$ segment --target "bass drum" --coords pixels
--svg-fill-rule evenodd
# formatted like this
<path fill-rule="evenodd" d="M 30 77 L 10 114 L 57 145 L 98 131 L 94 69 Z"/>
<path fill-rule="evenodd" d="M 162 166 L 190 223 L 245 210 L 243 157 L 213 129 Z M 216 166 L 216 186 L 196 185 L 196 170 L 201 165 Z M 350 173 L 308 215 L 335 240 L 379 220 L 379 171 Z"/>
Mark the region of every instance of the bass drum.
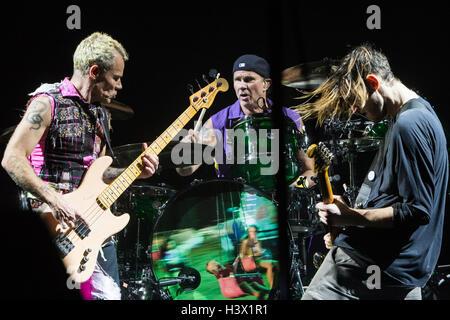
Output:
<path fill-rule="evenodd" d="M 200 283 L 197 288 L 189 291 L 178 285 L 168 286 L 171 297 L 178 300 L 205 300 L 248 299 L 267 298 L 271 289 L 270 282 L 277 278 L 278 262 L 278 232 L 277 209 L 272 200 L 261 190 L 234 180 L 217 179 L 213 180 L 197 182 L 180 192 L 167 203 L 156 223 L 152 238 L 152 265 L 156 280 L 162 282 L 168 278 L 176 277 L 187 268 L 198 270 Z M 257 268 L 251 271 L 245 271 L 244 262 L 239 257 L 242 241 L 246 239 L 250 228 L 252 233 L 255 229 L 249 227 L 256 227 L 258 244 L 261 248 L 262 253 L 254 258 Z"/>
<path fill-rule="evenodd" d="M 124 192 L 112 207 L 113 214 L 120 215 L 124 213 L 130 214 L 130 220 L 126 227 L 120 232 L 116 234 L 117 246 L 117 252 L 121 279 L 127 280 L 140 277 L 140 264 L 148 264 L 148 250 L 151 244 L 151 236 L 153 229 L 161 208 L 177 192 L 172 188 L 165 185 L 149 185 L 144 182 L 137 182 Z"/>

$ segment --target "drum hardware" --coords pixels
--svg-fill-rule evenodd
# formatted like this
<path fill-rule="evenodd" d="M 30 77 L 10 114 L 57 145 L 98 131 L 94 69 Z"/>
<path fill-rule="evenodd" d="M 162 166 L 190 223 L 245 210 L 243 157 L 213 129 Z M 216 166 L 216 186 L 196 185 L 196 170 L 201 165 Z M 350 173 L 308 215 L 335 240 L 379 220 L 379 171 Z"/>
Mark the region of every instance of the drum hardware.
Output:
<path fill-rule="evenodd" d="M 288 220 L 291 228 L 293 232 L 299 233 L 310 232 L 315 231 L 319 224 L 319 220 L 317 214 L 317 209 L 315 208 L 316 200 L 315 196 L 316 196 L 315 188 L 308 189 L 304 189 L 296 187 L 290 187 L 288 191 L 288 209 Z"/>
<path fill-rule="evenodd" d="M 348 181 L 343 184 L 344 191 L 343 196 L 347 199 L 350 206 L 354 207 L 356 198 L 360 187 L 356 180 L 355 162 L 359 154 L 373 152 L 378 150 L 382 143 L 385 135 L 391 123 L 391 120 L 385 120 L 375 123 L 371 121 L 367 121 L 362 115 L 354 115 L 349 121 L 343 121 L 336 119 L 326 119 L 324 122 L 324 130 L 327 136 L 332 138 L 325 143 L 335 156 L 334 165 L 338 164 L 338 158 L 348 165 Z"/>
<path fill-rule="evenodd" d="M 122 287 L 126 289 L 121 291 L 125 291 L 124 295 L 130 300 L 172 300 L 172 298 L 167 290 L 162 288 L 179 285 L 177 292 L 178 294 L 184 291 L 191 291 L 196 289 L 200 285 L 201 279 L 200 273 L 195 269 L 187 267 L 182 268 L 177 277 L 162 278 L 156 281 L 154 279 L 154 275 L 150 266 L 147 266 L 142 269 L 140 280 L 133 280 L 123 283 Z"/>
<path fill-rule="evenodd" d="M 289 242 L 290 250 L 290 270 L 289 268 L 290 274 L 290 295 L 294 300 L 301 297 L 304 293 L 304 289 L 302 279 L 302 270 L 304 274 L 306 271 L 305 269 L 306 265 L 302 261 L 300 257 L 299 250 L 297 244 L 296 245 L 291 229 L 288 223 L 288 229 L 290 232 Z"/>
<path fill-rule="evenodd" d="M 121 279 L 128 279 L 129 287 L 124 295 L 130 295 L 130 299 L 144 296 L 143 291 L 150 292 L 148 289 L 142 289 L 143 284 L 140 281 L 145 278 L 148 273 L 148 248 L 150 245 L 150 236 L 155 222 L 163 209 L 165 204 L 172 195 L 175 194 L 175 190 L 167 188 L 166 185 L 162 184 L 155 186 L 148 185 L 143 182 L 137 182 L 125 192 L 123 197 L 119 198 L 114 207 L 114 212 L 129 212 L 131 215 L 131 220 L 125 229 L 117 235 L 118 244 L 117 249 L 119 266 L 122 272 Z"/>
<path fill-rule="evenodd" d="M 169 293 L 165 289 L 161 289 L 158 283 L 153 280 L 154 277 L 151 266 L 149 264 L 141 266 L 141 271 L 139 276 L 136 276 L 131 279 L 126 279 L 122 284 L 122 300 L 172 300 Z"/>
<path fill-rule="evenodd" d="M 187 267 L 183 267 L 179 273 L 177 277 L 164 278 L 160 278 L 157 282 L 157 287 L 164 287 L 176 285 L 180 286 L 181 291 L 190 291 L 195 290 L 199 286 L 201 281 L 201 277 L 199 272 L 193 268 Z"/>
<path fill-rule="evenodd" d="M 450 265 L 439 265 L 435 267 L 435 268 L 430 278 L 426 284 L 422 289 L 422 300 L 448 300 L 450 296 L 449 286 L 450 282 Z"/>
<path fill-rule="evenodd" d="M 134 115 L 134 110 L 130 107 L 125 104 L 115 100 L 111 100 L 111 102 L 109 103 L 104 103 L 103 105 L 111 115 L 111 120 L 127 120 L 131 119 Z"/>
<path fill-rule="evenodd" d="M 232 180 L 237 182 L 239 183 L 246 184 L 248 183 L 247 180 L 242 177 L 235 177 L 237 178 L 233 178 Z"/>
<path fill-rule="evenodd" d="M 202 183 L 203 182 L 205 181 L 202 179 L 194 179 L 194 180 L 190 182 L 190 186 L 194 186 Z"/>

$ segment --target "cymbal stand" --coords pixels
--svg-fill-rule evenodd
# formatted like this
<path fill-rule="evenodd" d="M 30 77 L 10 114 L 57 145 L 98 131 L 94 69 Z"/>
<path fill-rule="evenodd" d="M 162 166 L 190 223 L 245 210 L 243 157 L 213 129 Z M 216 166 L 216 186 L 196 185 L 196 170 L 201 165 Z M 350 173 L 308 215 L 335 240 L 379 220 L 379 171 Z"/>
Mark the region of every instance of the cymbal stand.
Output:
<path fill-rule="evenodd" d="M 345 194 L 343 194 L 347 197 L 350 206 L 353 207 L 356 199 L 357 193 L 358 192 L 357 187 L 355 183 L 355 170 L 354 166 L 356 151 L 356 146 L 354 141 L 349 147 L 347 147 L 346 157 L 348 162 L 349 168 L 349 187 L 344 184 Z M 348 140 L 353 141 L 352 138 L 354 138 L 354 128 L 350 127 L 348 134 Z"/>
<path fill-rule="evenodd" d="M 138 270 L 140 251 L 140 224 L 141 222 L 139 216 L 137 219 L 137 228 L 136 243 L 135 262 L 135 277 L 138 278 Z"/>
<path fill-rule="evenodd" d="M 298 247 L 295 240 L 290 226 L 288 222 L 288 227 L 290 235 L 290 240 L 289 238 L 290 246 L 291 257 L 290 270 L 290 288 L 292 297 L 297 297 L 298 295 L 303 296 L 304 290 L 302 281 L 301 270 L 303 269 L 304 272 L 306 272 L 306 265 L 301 260 Z"/>
<path fill-rule="evenodd" d="M 347 154 L 347 159 L 349 166 L 349 187 L 344 184 L 344 188 L 345 192 L 344 194 L 347 198 L 351 207 L 353 207 L 356 199 L 357 193 L 357 188 L 355 184 L 355 180 L 354 161 L 355 153 L 350 150 L 349 150 Z"/>

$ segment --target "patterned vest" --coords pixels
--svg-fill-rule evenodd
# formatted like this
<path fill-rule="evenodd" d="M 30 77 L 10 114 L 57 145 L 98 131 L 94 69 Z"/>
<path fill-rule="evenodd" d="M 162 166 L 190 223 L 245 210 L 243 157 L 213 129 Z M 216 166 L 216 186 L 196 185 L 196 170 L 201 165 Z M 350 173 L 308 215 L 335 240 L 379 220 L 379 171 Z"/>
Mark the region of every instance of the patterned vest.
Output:
<path fill-rule="evenodd" d="M 44 91 L 38 89 L 34 94 L 46 94 L 52 97 L 54 101 L 54 111 L 52 120 L 47 134 L 44 152 L 44 163 L 39 174 L 40 178 L 48 182 L 57 189 L 66 192 L 72 191 L 79 186 L 85 173 L 94 160 L 97 158 L 105 143 L 105 138 L 103 127 L 109 128 L 107 111 L 101 105 L 88 103 L 84 101 L 79 97 L 73 96 L 62 96 L 60 89 L 62 83 L 51 85 L 46 85 Z"/>

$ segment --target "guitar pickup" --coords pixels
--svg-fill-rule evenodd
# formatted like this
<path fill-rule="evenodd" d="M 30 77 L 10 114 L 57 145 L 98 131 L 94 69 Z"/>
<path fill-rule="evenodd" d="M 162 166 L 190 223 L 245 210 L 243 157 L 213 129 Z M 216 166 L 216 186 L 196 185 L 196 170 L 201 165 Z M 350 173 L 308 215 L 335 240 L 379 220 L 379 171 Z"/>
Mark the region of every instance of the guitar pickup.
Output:
<path fill-rule="evenodd" d="M 61 257 L 64 258 L 67 254 L 71 253 L 70 252 L 74 247 L 73 243 L 65 236 L 67 235 L 60 233 L 54 240 L 55 244 Z"/>
<path fill-rule="evenodd" d="M 78 236 L 82 239 L 86 238 L 89 234 L 91 230 L 89 228 L 85 223 L 78 219 L 77 222 L 76 220 L 77 225 L 74 230 Z"/>

